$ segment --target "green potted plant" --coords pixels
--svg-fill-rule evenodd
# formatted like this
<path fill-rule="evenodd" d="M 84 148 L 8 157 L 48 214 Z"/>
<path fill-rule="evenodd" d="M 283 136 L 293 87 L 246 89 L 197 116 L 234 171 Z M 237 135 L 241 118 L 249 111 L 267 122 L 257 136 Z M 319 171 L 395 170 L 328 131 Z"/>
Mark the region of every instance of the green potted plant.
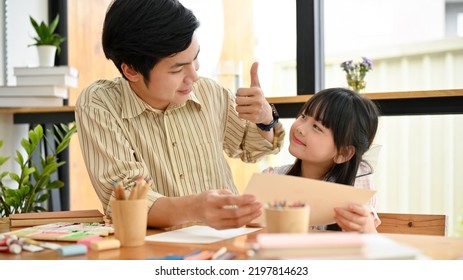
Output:
<path fill-rule="evenodd" d="M 7 217 L 11 214 L 17 213 L 40 212 L 47 210 L 41 205 L 49 199 L 49 190 L 62 187 L 64 185 L 62 181 L 52 179 L 51 176 L 65 162 L 59 160 L 58 155 L 68 147 L 72 136 L 77 130 L 76 124 L 71 127 L 65 124 L 55 126 L 54 132 L 48 131 L 54 139 L 49 139 L 44 134 L 42 126 L 38 125 L 28 133 L 28 138 L 21 139 L 21 145 L 25 152 L 26 157 L 17 149 L 15 160 L 20 165 L 20 172 L 17 174 L 13 172 L 4 171 L 0 175 L 0 217 Z M 51 154 L 45 155 L 40 154 L 40 162 L 34 162 L 32 155 L 41 147 L 42 139 L 45 144 L 50 146 Z M 4 182 L 8 176 L 16 186 L 7 186 Z M 0 167 L 10 158 L 0 156 Z M 50 141 L 55 141 L 57 147 L 53 149 Z M 0 149 L 4 142 L 0 140 Z"/>
<path fill-rule="evenodd" d="M 34 37 L 35 43 L 28 46 L 37 46 L 39 57 L 39 66 L 54 66 L 54 62 L 55 54 L 59 54 L 61 51 L 61 45 L 66 39 L 54 31 L 59 23 L 59 13 L 49 25 L 46 24 L 42 21 L 39 25 L 37 22 L 32 16 L 29 16 L 32 25 L 37 35 Z"/>

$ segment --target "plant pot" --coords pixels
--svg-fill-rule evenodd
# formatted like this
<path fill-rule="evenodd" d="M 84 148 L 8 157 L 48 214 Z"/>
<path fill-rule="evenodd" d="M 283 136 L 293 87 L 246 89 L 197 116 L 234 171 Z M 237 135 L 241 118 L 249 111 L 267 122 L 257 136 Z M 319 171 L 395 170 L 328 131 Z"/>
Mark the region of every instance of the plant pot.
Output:
<path fill-rule="evenodd" d="M 39 61 L 39 66 L 42 67 L 53 67 L 55 63 L 55 57 L 57 49 L 57 47 L 56 46 L 48 45 L 39 45 L 41 46 L 37 46 Z"/>

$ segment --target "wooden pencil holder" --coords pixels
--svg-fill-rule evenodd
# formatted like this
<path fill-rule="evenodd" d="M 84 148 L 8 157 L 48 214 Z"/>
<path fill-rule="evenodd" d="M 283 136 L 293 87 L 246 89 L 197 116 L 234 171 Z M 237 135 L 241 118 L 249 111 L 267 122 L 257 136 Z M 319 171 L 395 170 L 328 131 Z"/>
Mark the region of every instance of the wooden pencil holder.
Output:
<path fill-rule="evenodd" d="M 307 233 L 309 228 L 310 207 L 306 205 L 302 207 L 275 208 L 265 208 L 266 227 L 267 233 Z"/>
<path fill-rule="evenodd" d="M 112 220 L 115 232 L 115 238 L 118 239 L 123 247 L 139 246 L 144 245 L 147 228 L 147 216 L 148 212 L 147 205 L 147 199 L 130 199 L 128 200 L 116 200 L 112 201 Z"/>

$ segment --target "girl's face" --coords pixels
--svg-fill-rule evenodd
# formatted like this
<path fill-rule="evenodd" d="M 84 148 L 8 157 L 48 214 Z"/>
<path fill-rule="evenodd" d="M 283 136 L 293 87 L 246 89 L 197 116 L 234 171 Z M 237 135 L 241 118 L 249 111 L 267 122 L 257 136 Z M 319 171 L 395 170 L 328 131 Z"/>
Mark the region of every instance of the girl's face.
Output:
<path fill-rule="evenodd" d="M 317 169 L 326 170 L 325 174 L 334 164 L 337 153 L 337 149 L 335 145 L 332 130 L 325 127 L 318 121 L 317 121 L 312 117 L 305 115 L 300 115 L 295 121 L 291 127 L 290 132 L 290 141 L 289 152 L 295 157 L 302 160 L 303 166 L 312 166 Z"/>

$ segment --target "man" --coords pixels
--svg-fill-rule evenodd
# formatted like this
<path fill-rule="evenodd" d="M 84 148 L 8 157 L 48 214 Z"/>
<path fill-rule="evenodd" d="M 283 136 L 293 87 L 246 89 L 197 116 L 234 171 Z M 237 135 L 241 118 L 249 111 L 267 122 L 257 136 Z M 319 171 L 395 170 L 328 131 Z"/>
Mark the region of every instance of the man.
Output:
<path fill-rule="evenodd" d="M 284 131 L 275 112 L 266 100 L 259 86 L 256 62 L 251 69 L 251 88 L 239 88 L 236 96 L 211 80 L 199 78 L 197 74 L 200 46 L 194 33 L 200 24 L 191 11 L 185 8 L 177 0 L 117 0 L 112 2 L 105 17 L 102 39 L 103 47 L 106 57 L 112 60 L 123 76 L 110 81 L 100 79 L 83 90 L 76 104 L 76 119 L 82 152 L 93 185 L 102 203 L 106 214 L 111 215 L 111 200 L 114 196 L 113 185 L 122 179 L 128 193 L 138 177 L 148 178 L 154 182 L 148 195 L 149 204 L 148 227 L 168 227 L 187 222 L 199 221 L 217 229 L 243 226 L 261 214 L 261 205 L 252 195 L 238 195 L 231 173 L 223 152 L 232 157 L 238 157 L 247 162 L 253 162 L 265 155 L 279 152 L 284 136 Z"/>

